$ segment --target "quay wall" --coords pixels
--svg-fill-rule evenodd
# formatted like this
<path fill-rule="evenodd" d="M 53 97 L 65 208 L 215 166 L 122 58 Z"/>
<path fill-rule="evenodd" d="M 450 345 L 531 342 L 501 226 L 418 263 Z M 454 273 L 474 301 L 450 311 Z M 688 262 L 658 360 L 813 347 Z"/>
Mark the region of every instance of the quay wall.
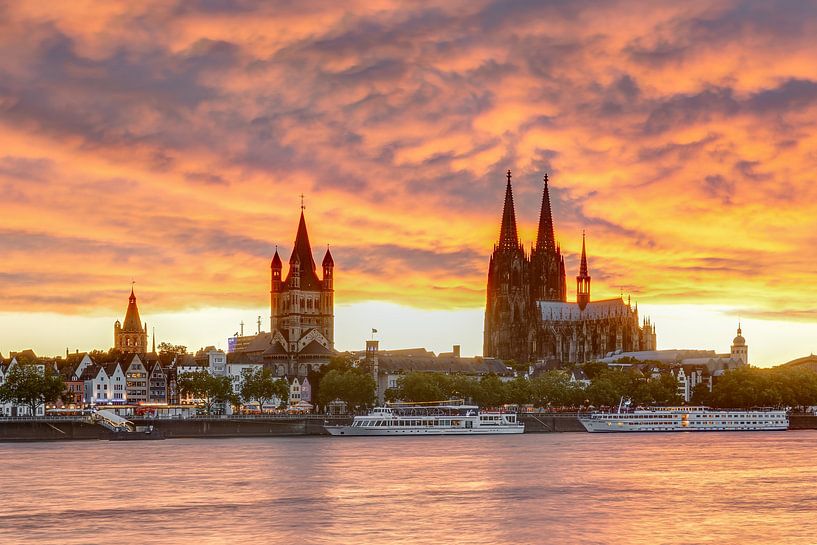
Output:
<path fill-rule="evenodd" d="M 789 429 L 817 429 L 817 415 L 803 414 L 792 414 L 790 416 Z"/>
<path fill-rule="evenodd" d="M 101 426 L 87 422 L 77 421 L 63 421 L 59 422 L 49 421 L 6 421 L 0 423 L 0 441 L 39 441 L 62 440 L 89 440 L 108 439 L 110 435 L 109 431 Z"/>
<path fill-rule="evenodd" d="M 523 413 L 519 415 L 519 421 L 525 424 L 525 433 L 541 433 L 564 432 L 584 432 L 586 431 L 575 415 L 559 415 L 547 414 Z"/>
<path fill-rule="evenodd" d="M 267 418 L 200 418 L 175 420 L 151 419 L 132 419 L 137 426 L 151 426 L 166 438 L 218 438 L 241 437 L 270 437 L 328 435 L 323 427 L 324 421 L 333 424 L 347 424 L 351 422 L 351 416 Z M 21 441 L 104 440 L 111 439 L 111 432 L 99 425 L 77 420 L 69 421 L 32 421 L 0 421 L 0 442 Z M 585 432 L 576 415 L 564 415 L 525 413 L 519 415 L 519 421 L 525 424 L 525 433 Z M 790 416 L 790 430 L 817 429 L 817 416 L 796 414 Z"/>
<path fill-rule="evenodd" d="M 351 417 L 341 417 L 313 418 L 225 418 L 201 418 L 177 420 L 145 419 L 132 419 L 137 426 L 153 426 L 155 430 L 161 432 L 165 438 L 195 438 L 260 437 L 293 436 L 316 435 L 329 435 L 323 427 L 325 422 L 332 424 L 347 424 L 351 422 Z"/>

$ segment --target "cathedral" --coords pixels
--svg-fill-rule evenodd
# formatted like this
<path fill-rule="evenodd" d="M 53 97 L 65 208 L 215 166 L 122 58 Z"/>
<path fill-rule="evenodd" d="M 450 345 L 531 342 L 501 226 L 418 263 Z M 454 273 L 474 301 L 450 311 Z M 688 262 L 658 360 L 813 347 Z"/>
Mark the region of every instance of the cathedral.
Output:
<path fill-rule="evenodd" d="M 554 363 L 559 365 L 585 362 L 601 358 L 613 351 L 654 350 L 656 342 L 655 329 L 647 319 L 639 323 L 637 304 L 634 309 L 623 297 L 594 301 L 590 297 L 591 277 L 589 273 L 585 237 L 583 233 L 580 268 L 576 280 L 576 302 L 568 302 L 565 264 L 560 245 L 556 242 L 548 186 L 548 175 L 544 176 L 544 188 L 536 241 L 528 253 L 520 241 L 517 230 L 510 171 L 509 169 L 499 239 L 489 260 L 483 356 L 516 361 Z"/>

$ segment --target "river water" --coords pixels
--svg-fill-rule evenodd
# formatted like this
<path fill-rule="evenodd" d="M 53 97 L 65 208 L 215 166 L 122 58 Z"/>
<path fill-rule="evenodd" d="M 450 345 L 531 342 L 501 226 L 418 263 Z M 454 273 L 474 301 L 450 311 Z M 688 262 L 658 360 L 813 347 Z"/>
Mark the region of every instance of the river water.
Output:
<path fill-rule="evenodd" d="M 472 437 L 329 438 L 322 437 L 172 440 L 130 443 L 95 441 L 83 442 L 0 444 L 0 543 L 120 544 L 124 543 L 449 544 L 809 544 L 817 544 L 817 430 L 757 433 L 659 434 L 593 434 L 575 433 Z"/>

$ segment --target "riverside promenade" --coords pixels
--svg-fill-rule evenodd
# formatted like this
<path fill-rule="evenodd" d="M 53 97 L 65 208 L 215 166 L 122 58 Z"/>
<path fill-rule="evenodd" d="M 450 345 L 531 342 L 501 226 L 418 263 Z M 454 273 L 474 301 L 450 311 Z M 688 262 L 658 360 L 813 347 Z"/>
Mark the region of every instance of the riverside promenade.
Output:
<path fill-rule="evenodd" d="M 328 435 L 323 424 L 349 424 L 352 416 L 324 415 L 281 415 L 277 416 L 202 416 L 172 419 L 156 419 L 134 418 L 130 420 L 137 430 L 129 433 L 135 436 L 148 431 L 164 439 L 181 438 L 279 437 Z M 32 418 L 21 417 L 17 418 L 0 418 L 0 442 L 23 441 L 109 440 L 123 436 L 86 418 L 76 417 L 46 417 Z M 585 432 L 575 413 L 521 413 L 518 418 L 525 426 L 525 433 Z M 806 414 L 791 414 L 789 430 L 817 429 L 817 416 Z"/>

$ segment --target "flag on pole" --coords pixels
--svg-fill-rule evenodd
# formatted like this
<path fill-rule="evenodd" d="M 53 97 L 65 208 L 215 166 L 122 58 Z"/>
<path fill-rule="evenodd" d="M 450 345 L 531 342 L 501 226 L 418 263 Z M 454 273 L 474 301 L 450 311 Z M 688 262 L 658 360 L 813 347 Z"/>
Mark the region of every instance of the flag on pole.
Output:
<path fill-rule="evenodd" d="M 372 332 L 373 334 L 378 332 L 378 330 L 374 328 L 372 328 Z"/>

